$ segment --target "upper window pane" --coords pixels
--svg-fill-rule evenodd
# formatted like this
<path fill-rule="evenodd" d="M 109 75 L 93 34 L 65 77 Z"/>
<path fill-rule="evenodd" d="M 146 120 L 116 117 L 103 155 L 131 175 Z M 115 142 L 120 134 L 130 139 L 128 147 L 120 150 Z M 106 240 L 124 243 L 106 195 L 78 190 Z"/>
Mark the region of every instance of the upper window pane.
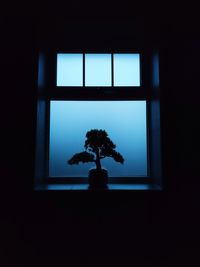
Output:
<path fill-rule="evenodd" d="M 139 54 L 114 54 L 114 86 L 140 86 L 140 61 Z"/>
<path fill-rule="evenodd" d="M 57 86 L 83 86 L 83 55 L 81 54 L 57 54 Z"/>
<path fill-rule="evenodd" d="M 86 54 L 85 57 L 85 86 L 111 86 L 111 54 Z"/>

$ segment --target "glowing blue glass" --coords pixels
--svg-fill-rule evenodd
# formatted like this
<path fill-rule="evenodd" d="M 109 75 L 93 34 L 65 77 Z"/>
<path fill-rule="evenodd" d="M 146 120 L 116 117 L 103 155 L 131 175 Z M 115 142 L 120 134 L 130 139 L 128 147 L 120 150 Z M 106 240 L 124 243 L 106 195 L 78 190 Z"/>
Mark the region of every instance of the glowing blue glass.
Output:
<path fill-rule="evenodd" d="M 114 54 L 114 86 L 140 86 L 140 61 L 139 54 Z"/>
<path fill-rule="evenodd" d="M 147 140 L 146 117 L 146 101 L 51 101 L 50 106 L 50 130 L 49 159 L 49 173 L 51 177 L 87 177 L 88 171 L 95 164 L 89 163 L 74 165 L 70 165 L 66 163 L 74 154 L 84 151 L 84 145 L 86 132 L 92 129 L 102 129 L 106 130 L 110 138 L 116 145 L 116 150 L 122 154 L 125 160 L 123 165 L 114 161 L 112 158 L 106 158 L 102 160 L 102 166 L 108 169 L 109 177 L 120 177 L 143 176 L 147 176 Z"/>
<path fill-rule="evenodd" d="M 85 85 L 88 86 L 111 86 L 111 54 L 85 54 Z"/>
<path fill-rule="evenodd" d="M 83 86 L 83 55 L 81 54 L 57 54 L 57 86 Z"/>

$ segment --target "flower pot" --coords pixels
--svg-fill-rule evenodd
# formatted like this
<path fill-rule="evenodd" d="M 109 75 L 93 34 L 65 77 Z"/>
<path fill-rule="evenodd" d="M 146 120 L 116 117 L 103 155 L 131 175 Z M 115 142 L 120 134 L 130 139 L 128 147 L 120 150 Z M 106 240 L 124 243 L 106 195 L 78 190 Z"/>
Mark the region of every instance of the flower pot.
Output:
<path fill-rule="evenodd" d="M 89 172 L 88 180 L 89 184 L 89 189 L 106 189 L 108 188 L 107 183 L 108 185 L 108 171 L 105 169 L 98 170 L 96 169 L 91 169 Z"/>

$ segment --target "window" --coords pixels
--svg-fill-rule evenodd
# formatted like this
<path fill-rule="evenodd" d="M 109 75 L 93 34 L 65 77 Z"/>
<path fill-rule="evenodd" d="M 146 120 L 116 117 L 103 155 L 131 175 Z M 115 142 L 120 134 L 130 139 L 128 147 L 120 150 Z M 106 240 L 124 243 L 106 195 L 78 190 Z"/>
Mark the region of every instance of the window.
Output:
<path fill-rule="evenodd" d="M 39 66 L 37 122 L 36 171 L 36 185 L 65 184 L 65 189 L 67 183 L 86 184 L 87 180 L 88 170 L 92 167 L 91 163 L 75 165 L 68 165 L 67 161 L 73 154 L 83 151 L 86 132 L 92 129 L 102 129 L 107 131 L 109 136 L 116 145 L 116 149 L 122 154 L 125 160 L 124 164 L 118 164 L 111 158 L 102 159 L 102 165 L 108 169 L 110 185 L 120 190 L 120 184 L 134 185 L 138 188 L 138 184 L 154 184 L 161 185 L 160 138 L 160 110 L 158 73 L 158 55 L 151 55 L 151 59 L 142 52 L 122 52 L 110 53 L 78 53 L 51 52 L 50 56 L 40 54 Z"/>
<path fill-rule="evenodd" d="M 111 54 L 85 54 L 85 86 L 95 86 L 93 87 L 100 86 L 111 86 Z"/>
<path fill-rule="evenodd" d="M 140 55 L 135 53 L 123 54 L 116 53 L 112 54 L 98 54 L 88 53 L 84 54 L 72 53 L 58 53 L 57 56 L 57 86 L 65 86 L 67 87 L 72 86 L 100 87 L 123 86 L 127 87 L 140 86 Z"/>
<path fill-rule="evenodd" d="M 83 84 L 83 55 L 81 54 L 58 54 L 57 57 L 57 86 L 82 86 Z"/>
<path fill-rule="evenodd" d="M 66 159 L 71 157 L 74 154 L 84 149 L 83 146 L 86 132 L 91 129 L 106 129 L 114 143 L 117 144 L 117 148 L 126 160 L 123 165 L 116 163 L 112 158 L 106 158 L 102 160 L 102 164 L 109 170 L 109 177 L 129 177 L 138 176 L 147 177 L 147 142 L 146 119 L 146 101 L 93 101 L 50 101 L 50 124 L 49 177 L 87 177 L 89 168 L 93 167 L 93 163 L 81 164 L 73 166 L 66 164 Z M 71 125 L 69 129 L 68 125 Z"/>
<path fill-rule="evenodd" d="M 139 54 L 121 54 L 117 53 L 119 54 L 114 54 L 114 86 L 140 86 L 140 61 Z"/>

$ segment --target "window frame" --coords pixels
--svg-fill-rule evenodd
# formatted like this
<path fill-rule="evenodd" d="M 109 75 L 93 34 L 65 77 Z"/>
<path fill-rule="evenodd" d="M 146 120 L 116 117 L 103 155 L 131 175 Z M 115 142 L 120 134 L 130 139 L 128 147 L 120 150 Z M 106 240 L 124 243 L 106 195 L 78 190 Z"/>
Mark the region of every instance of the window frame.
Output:
<path fill-rule="evenodd" d="M 130 52 L 130 50 L 121 52 L 111 51 L 110 52 L 106 51 L 86 51 L 82 52 L 78 51 L 64 51 L 56 50 L 51 57 L 51 62 L 49 66 L 49 70 L 51 73 L 51 77 L 49 80 L 49 84 L 48 95 L 54 100 L 63 100 L 69 97 L 75 100 L 86 100 L 91 98 L 91 101 L 93 98 L 98 99 L 103 99 L 114 100 L 126 100 L 132 98 L 140 100 L 145 100 L 146 92 L 145 94 L 146 89 L 145 82 L 143 78 L 144 67 L 145 63 L 143 54 L 139 51 Z M 111 72 L 111 78 L 112 82 L 111 86 L 85 86 L 84 78 L 85 69 L 84 65 L 85 59 L 84 61 L 85 56 L 83 56 L 83 86 L 56 86 L 57 72 L 57 55 L 62 53 L 83 54 L 83 55 L 88 54 L 111 54 L 111 63 L 112 67 Z M 140 55 L 140 86 L 113 86 L 114 81 L 113 80 L 113 54 L 118 53 L 123 54 L 134 53 Z"/>
<path fill-rule="evenodd" d="M 155 132 L 157 132 L 158 139 L 157 142 L 153 136 L 153 126 L 152 121 L 156 115 L 154 114 L 152 106 L 155 101 L 158 105 L 158 111 L 160 114 L 160 89 L 159 80 L 156 87 L 153 73 L 155 68 L 159 69 L 158 63 L 159 59 L 158 53 L 139 50 L 123 50 L 97 51 L 63 50 L 63 49 L 40 53 L 39 61 L 43 60 L 44 76 L 44 84 L 40 86 L 38 81 L 37 108 L 37 113 L 36 152 L 35 185 L 38 189 L 38 185 L 59 184 L 83 184 L 88 182 L 86 178 L 54 177 L 49 177 L 49 148 L 50 114 L 50 101 L 53 100 L 105 100 L 146 100 L 146 106 L 147 140 L 147 165 L 148 175 L 144 177 L 119 178 L 110 177 L 108 182 L 115 184 L 157 184 L 161 189 L 162 183 L 161 160 L 160 121 L 160 117 L 157 119 Z M 113 54 L 118 53 L 135 53 L 140 55 L 140 86 L 113 86 L 106 87 L 104 86 L 91 87 L 82 86 L 78 87 L 70 86 L 57 86 L 56 81 L 57 53 L 81 53 L 85 54 L 92 53 L 100 54 L 107 53 L 111 54 L 112 64 L 113 65 Z M 43 128 L 43 139 L 45 143 L 44 145 L 38 144 L 38 130 Z M 152 164 L 152 159 L 155 158 L 155 153 L 159 154 L 160 160 L 158 169 L 153 162 Z M 42 150 L 43 158 L 42 163 L 38 163 L 38 155 Z M 40 116 L 43 116 L 43 126 L 39 126 Z M 44 104 L 43 111 L 39 107 L 39 102 Z M 112 68 L 112 85 L 113 85 L 113 67 Z M 155 57 L 157 60 L 157 64 L 155 64 Z M 153 142 L 156 148 L 152 146 Z"/>

